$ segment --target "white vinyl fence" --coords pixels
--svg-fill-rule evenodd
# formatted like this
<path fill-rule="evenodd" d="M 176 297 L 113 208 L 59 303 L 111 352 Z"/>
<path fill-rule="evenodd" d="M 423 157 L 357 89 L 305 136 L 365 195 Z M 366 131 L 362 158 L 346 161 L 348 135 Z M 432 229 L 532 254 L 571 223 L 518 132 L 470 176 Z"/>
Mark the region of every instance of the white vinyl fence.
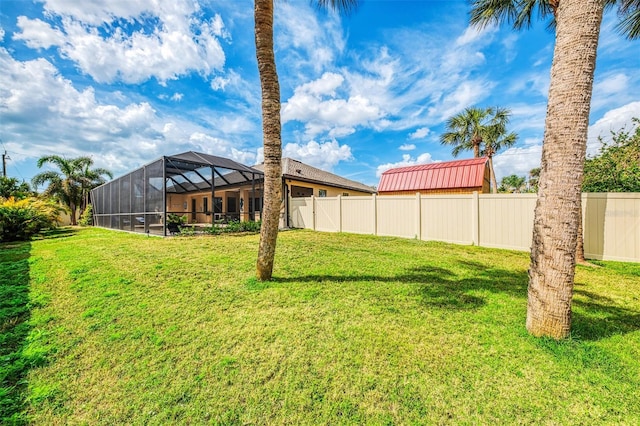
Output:
<path fill-rule="evenodd" d="M 328 232 L 342 232 L 411 238 L 529 251 L 532 238 L 533 219 L 536 200 L 536 194 L 482 194 L 474 193 L 466 195 L 364 196 L 359 197 L 303 198 L 290 198 L 291 225 L 296 228 L 304 228 Z M 595 259 L 640 262 L 640 193 L 584 193 L 582 200 L 585 257 Z"/>

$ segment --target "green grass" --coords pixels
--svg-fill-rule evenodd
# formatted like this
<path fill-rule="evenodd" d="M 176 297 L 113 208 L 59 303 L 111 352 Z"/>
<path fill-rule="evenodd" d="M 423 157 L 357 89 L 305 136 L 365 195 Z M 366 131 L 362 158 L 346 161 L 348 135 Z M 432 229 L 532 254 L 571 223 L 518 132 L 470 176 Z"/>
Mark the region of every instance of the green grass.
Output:
<path fill-rule="evenodd" d="M 297 231 L 284 232 L 279 235 L 274 280 L 265 284 L 254 279 L 258 235 L 162 239 L 98 229 L 84 229 L 22 245 L 0 246 L 3 286 L 18 286 L 16 304 L 26 307 L 17 314 L 24 327 L 15 334 L 9 359 L 3 351 L 0 367 L 18 369 L 9 385 L 14 418 L 39 425 L 62 424 L 548 424 L 640 424 L 640 265 L 600 261 L 601 268 L 577 267 L 572 338 L 561 342 L 532 338 L 525 329 L 528 253 L 379 237 Z M 8 280 L 6 270 L 23 271 Z"/>

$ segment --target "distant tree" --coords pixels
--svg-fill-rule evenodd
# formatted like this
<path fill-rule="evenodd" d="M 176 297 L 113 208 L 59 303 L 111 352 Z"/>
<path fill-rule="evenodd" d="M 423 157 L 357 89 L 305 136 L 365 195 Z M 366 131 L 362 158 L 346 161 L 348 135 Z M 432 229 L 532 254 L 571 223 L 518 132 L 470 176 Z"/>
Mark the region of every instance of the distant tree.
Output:
<path fill-rule="evenodd" d="M 54 171 L 49 171 L 43 172 L 35 176 L 32 180 L 33 185 L 37 187 L 48 182 L 48 186 L 42 194 L 49 197 L 55 198 L 69 209 L 70 221 L 72 225 L 77 225 L 77 210 L 83 205 L 83 201 L 88 191 L 99 184 L 104 181 L 101 176 L 105 174 L 111 177 L 111 172 L 104 169 L 90 169 L 94 161 L 89 157 L 80 157 L 72 159 L 66 159 L 56 155 L 40 157 L 36 166 L 41 167 L 48 162 L 60 168 L 60 172 Z"/>
<path fill-rule="evenodd" d="M 636 130 L 631 131 L 621 130 L 617 132 L 611 132 L 611 142 L 607 143 L 601 136 L 599 139 L 602 145 L 597 155 L 585 161 L 584 179 L 582 188 L 583 192 L 640 192 L 640 118 L 632 118 Z"/>
<path fill-rule="evenodd" d="M 499 190 L 500 192 L 511 193 L 518 193 L 526 191 L 526 178 L 513 174 L 512 175 L 506 176 L 502 178 Z"/>
<path fill-rule="evenodd" d="M 103 184 L 108 180 L 105 177 L 113 178 L 113 174 L 108 170 L 104 168 L 90 168 L 93 162 L 89 163 L 85 163 L 81 174 L 80 180 L 82 195 L 79 211 L 79 216 L 82 217 L 86 209 L 89 205 L 90 199 L 90 191 L 94 188 Z"/>
<path fill-rule="evenodd" d="M 469 107 L 462 112 L 448 119 L 446 123 L 447 131 L 439 137 L 442 144 L 453 146 L 452 154 L 455 158 L 463 151 L 472 149 L 475 157 L 488 156 L 491 179 L 491 185 L 493 193 L 497 193 L 497 183 L 492 159 L 494 154 L 500 150 L 512 146 L 517 140 L 517 136 L 514 132 L 508 133 L 506 128 L 509 122 L 510 110 L 503 108 L 485 108 Z"/>
<path fill-rule="evenodd" d="M 537 194 L 538 188 L 538 184 L 541 170 L 540 167 L 535 167 L 537 168 L 534 168 L 529 171 L 528 182 L 528 190 L 531 192 L 536 192 Z"/>
<path fill-rule="evenodd" d="M 28 197 L 34 195 L 28 183 L 24 182 L 20 182 L 15 178 L 0 176 L 0 198 L 8 199 L 8 198 L 12 197 L 16 200 L 20 200 Z"/>

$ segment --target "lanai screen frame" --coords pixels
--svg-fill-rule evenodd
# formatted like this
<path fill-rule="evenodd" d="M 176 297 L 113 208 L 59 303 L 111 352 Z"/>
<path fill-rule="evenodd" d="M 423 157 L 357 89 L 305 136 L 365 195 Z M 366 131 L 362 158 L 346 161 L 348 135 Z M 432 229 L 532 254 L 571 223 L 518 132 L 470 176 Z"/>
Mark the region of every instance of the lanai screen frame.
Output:
<path fill-rule="evenodd" d="M 211 224 L 214 220 L 215 200 L 215 189 L 231 189 L 240 187 L 251 183 L 252 198 L 255 198 L 256 182 L 263 180 L 263 172 L 241 164 L 226 158 L 190 151 L 185 153 L 162 157 L 135 170 L 93 189 L 91 193 L 93 208 L 94 224 L 99 227 L 164 236 L 168 233 L 165 219 L 168 213 L 167 208 L 167 194 L 200 193 L 211 190 Z M 255 206 L 250 205 L 249 220 L 255 220 Z M 210 177 L 202 173 L 203 168 L 210 170 Z M 199 177 L 200 181 L 195 181 L 194 174 Z"/>

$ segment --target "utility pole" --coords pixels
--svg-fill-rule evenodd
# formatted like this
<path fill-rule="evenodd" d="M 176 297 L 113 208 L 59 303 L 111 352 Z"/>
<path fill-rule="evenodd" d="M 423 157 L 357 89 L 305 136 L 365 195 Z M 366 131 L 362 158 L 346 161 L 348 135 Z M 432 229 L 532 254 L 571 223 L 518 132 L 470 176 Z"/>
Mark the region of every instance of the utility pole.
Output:
<path fill-rule="evenodd" d="M 9 157 L 8 156 L 6 151 L 6 149 L 2 155 L 3 176 L 3 177 L 7 178 L 6 165 L 6 160 L 11 158 Z"/>

